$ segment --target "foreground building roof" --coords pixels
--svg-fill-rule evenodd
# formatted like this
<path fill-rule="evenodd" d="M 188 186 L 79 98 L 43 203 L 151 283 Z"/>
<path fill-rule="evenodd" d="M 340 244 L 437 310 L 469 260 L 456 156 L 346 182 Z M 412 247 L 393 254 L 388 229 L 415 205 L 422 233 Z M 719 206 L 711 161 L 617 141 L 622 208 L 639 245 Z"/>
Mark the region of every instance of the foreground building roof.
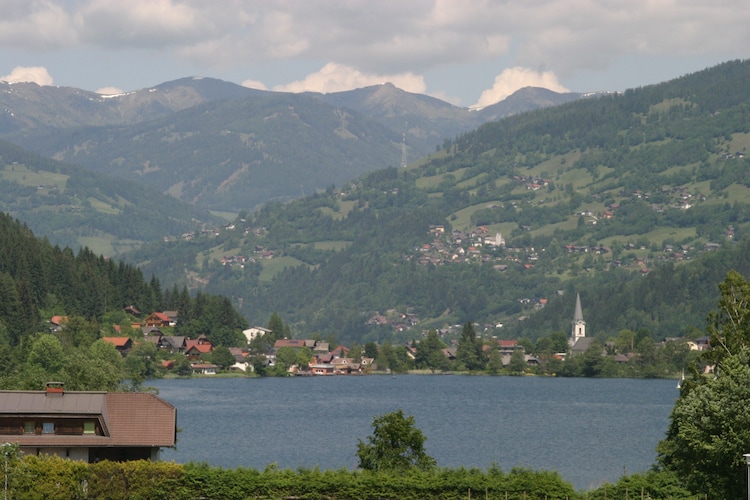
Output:
<path fill-rule="evenodd" d="M 152 450 L 146 454 L 152 459 L 161 447 L 174 447 L 176 439 L 176 408 L 157 396 L 147 393 L 120 393 L 85 391 L 64 391 L 62 384 L 49 383 L 45 391 L 0 391 L 0 440 L 19 444 L 24 452 L 65 448 L 87 449 L 94 448 L 111 448 Z"/>

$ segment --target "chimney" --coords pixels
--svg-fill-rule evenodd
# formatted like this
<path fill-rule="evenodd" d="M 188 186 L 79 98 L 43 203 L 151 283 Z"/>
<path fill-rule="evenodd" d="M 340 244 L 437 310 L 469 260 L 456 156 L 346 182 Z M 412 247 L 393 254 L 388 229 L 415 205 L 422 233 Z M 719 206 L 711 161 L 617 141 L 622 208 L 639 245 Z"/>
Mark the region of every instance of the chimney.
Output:
<path fill-rule="evenodd" d="M 64 382 L 46 382 L 46 396 L 62 397 L 64 394 Z"/>

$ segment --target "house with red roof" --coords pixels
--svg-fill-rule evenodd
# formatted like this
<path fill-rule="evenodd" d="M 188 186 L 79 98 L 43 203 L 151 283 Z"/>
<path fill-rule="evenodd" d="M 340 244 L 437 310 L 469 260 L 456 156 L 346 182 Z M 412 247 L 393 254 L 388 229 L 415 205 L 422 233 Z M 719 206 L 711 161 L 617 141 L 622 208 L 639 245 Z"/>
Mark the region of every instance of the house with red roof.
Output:
<path fill-rule="evenodd" d="M 118 351 L 124 358 L 131 349 L 133 345 L 132 340 L 128 337 L 102 337 L 102 340 L 115 346 Z"/>
<path fill-rule="evenodd" d="M 185 340 L 185 355 L 190 359 L 199 359 L 203 354 L 207 354 L 213 352 L 213 345 L 203 333 L 196 339 L 189 339 Z"/>
<path fill-rule="evenodd" d="M 50 331 L 57 332 L 61 331 L 68 321 L 68 316 L 63 316 L 56 315 L 51 317 L 49 321 L 50 325 Z"/>
<path fill-rule="evenodd" d="M 145 326 L 150 327 L 167 327 L 171 326 L 171 318 L 162 312 L 153 312 L 144 320 Z"/>

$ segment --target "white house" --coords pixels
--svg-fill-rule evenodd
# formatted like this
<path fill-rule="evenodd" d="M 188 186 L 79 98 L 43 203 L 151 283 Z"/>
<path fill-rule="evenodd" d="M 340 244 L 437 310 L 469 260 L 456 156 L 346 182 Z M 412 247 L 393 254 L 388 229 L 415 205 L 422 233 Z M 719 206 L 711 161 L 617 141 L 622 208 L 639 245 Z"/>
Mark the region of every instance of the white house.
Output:
<path fill-rule="evenodd" d="M 245 336 L 248 344 L 254 340 L 255 338 L 260 337 L 272 331 L 268 329 L 259 326 L 255 326 L 248 329 L 242 331 Z"/>

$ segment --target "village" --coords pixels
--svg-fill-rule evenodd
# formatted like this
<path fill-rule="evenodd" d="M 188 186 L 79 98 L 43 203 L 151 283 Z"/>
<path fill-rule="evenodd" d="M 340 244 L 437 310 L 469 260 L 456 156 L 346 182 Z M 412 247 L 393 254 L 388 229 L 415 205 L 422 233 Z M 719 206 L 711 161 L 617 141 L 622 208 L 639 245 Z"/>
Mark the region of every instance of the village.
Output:
<path fill-rule="evenodd" d="M 390 367 L 378 367 L 379 346 L 349 348 L 343 345 L 332 345 L 325 340 L 281 338 L 265 344 L 263 353 L 258 351 L 258 339 L 273 338 L 273 332 L 267 328 L 256 326 L 243 330 L 246 345 L 238 347 L 215 346 L 204 334 L 191 338 L 172 334 L 180 316 L 177 311 L 159 311 L 129 325 L 131 335 L 125 335 L 122 325 L 113 325 L 118 335 L 101 337 L 106 342 L 112 344 L 124 358 L 139 344 L 152 345 L 158 355 L 161 373 L 182 376 L 213 376 L 220 373 L 255 374 L 259 370 L 274 370 L 275 375 L 300 376 L 363 375 L 390 372 Z M 499 369 L 507 369 L 515 362 L 515 369 L 534 373 L 536 368 L 552 359 L 561 362 L 568 358 L 584 354 L 592 348 L 595 338 L 587 333 L 579 296 L 577 296 L 566 347 L 550 353 L 528 352 L 526 344 L 514 339 L 487 338 L 479 332 L 475 339 L 487 360 L 494 356 Z M 455 331 L 440 330 L 432 332 L 443 346 L 440 351 L 443 362 L 432 362 L 443 371 L 456 363 L 460 342 Z M 620 348 L 614 340 L 602 343 L 600 356 L 608 357 L 618 364 L 627 364 L 639 355 L 637 350 Z M 708 348 L 708 338 L 699 339 L 671 338 L 665 339 L 654 347 L 662 348 L 671 343 L 682 345 L 689 351 L 701 351 Z M 408 341 L 402 350 L 412 366 L 419 356 L 419 344 L 429 336 L 430 332 L 421 331 L 418 340 Z M 51 332 L 58 332 L 65 327 L 67 317 L 54 316 L 49 321 Z M 406 325 L 415 326 L 419 320 L 413 314 L 394 314 Z M 176 369 L 179 360 L 187 360 L 189 371 Z M 132 316 L 141 315 L 138 310 L 130 306 L 125 310 Z M 376 315 L 369 321 L 387 321 L 384 316 Z M 222 358 L 218 354 L 221 350 L 227 354 Z"/>

